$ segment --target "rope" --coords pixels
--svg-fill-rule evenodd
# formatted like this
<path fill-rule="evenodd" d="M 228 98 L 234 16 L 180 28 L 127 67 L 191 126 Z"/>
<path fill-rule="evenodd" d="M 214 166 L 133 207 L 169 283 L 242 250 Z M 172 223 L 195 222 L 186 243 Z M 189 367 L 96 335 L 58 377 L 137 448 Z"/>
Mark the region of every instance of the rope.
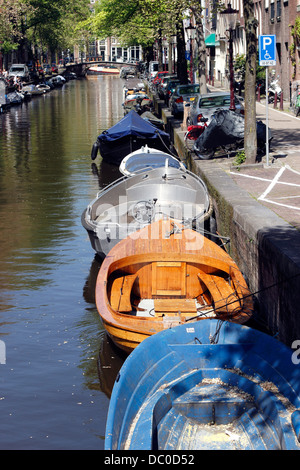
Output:
<path fill-rule="evenodd" d="M 267 290 L 277 286 L 282 285 L 282 284 L 300 276 L 300 272 L 282 281 L 273 283 L 271 285 L 249 294 L 242 297 L 242 300 L 255 296 Z M 219 310 L 218 309 L 218 307 L 216 307 L 211 304 L 212 305 L 207 305 L 207 307 L 212 307 L 212 310 L 211 310 L 207 312 L 201 312 L 201 314 L 195 316 L 190 318 L 186 319 L 186 322 L 193 321 L 202 316 L 205 316 L 213 311 Z M 237 301 L 236 299 L 226 304 L 227 305 L 229 305 L 236 302 Z M 263 322 L 260 323 L 263 325 Z M 226 301 L 226 299 L 223 300 Z M 222 307 L 224 306 L 223 304 Z M 250 313 L 249 316 L 250 318 Z"/>
<path fill-rule="evenodd" d="M 162 138 L 162 137 L 159 132 L 159 130 L 156 130 L 156 133 L 161 141 L 163 145 L 168 151 L 172 156 L 178 160 L 179 160 L 178 155 L 175 155 L 166 144 Z"/>

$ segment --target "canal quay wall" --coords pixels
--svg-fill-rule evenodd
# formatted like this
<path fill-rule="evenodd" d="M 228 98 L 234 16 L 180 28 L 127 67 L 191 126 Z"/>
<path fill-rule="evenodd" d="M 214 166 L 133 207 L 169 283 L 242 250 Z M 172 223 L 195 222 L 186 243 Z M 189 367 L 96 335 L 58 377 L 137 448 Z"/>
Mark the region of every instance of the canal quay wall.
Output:
<path fill-rule="evenodd" d="M 236 184 L 227 172 L 218 163 L 217 159 L 207 160 L 199 160 L 192 151 L 187 148 L 184 139 L 184 131 L 179 121 L 174 119 L 169 110 L 162 101 L 157 100 L 153 97 L 156 111 L 165 123 L 166 131 L 170 133 L 172 142 L 180 159 L 186 163 L 186 167 L 201 177 L 206 184 L 212 200 L 218 234 L 230 238 L 229 252 L 243 273 L 251 290 L 255 295 L 256 310 L 254 323 L 276 337 L 288 346 L 292 347 L 293 342 L 300 339 L 300 234 L 296 229 L 279 217 L 272 211 L 262 205 Z"/>

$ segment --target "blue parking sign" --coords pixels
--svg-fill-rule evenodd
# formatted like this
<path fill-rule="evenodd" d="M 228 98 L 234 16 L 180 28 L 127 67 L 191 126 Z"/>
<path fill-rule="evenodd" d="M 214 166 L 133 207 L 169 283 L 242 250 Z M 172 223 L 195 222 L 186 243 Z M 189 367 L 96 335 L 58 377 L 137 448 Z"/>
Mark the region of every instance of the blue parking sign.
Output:
<path fill-rule="evenodd" d="M 259 65 L 262 66 L 271 66 L 276 65 L 276 35 L 260 35 L 259 38 Z"/>

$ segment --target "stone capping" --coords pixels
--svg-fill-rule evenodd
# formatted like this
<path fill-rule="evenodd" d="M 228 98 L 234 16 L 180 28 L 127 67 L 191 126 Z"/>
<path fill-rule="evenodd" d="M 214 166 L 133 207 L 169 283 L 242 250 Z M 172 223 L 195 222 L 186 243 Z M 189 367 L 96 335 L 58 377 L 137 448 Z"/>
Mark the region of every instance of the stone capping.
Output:
<path fill-rule="evenodd" d="M 296 229 L 279 217 L 272 211 L 255 200 L 245 191 L 236 185 L 230 176 L 218 165 L 216 160 L 200 160 L 195 157 L 192 151 L 188 150 L 184 142 L 184 133 L 178 121 L 174 120 L 167 108 L 162 107 L 160 111 L 179 157 L 184 161 L 189 169 L 201 177 L 207 186 L 213 201 L 214 211 L 218 233 L 230 238 L 230 254 L 244 274 L 258 302 L 258 311 L 255 317 L 256 325 L 266 329 L 273 335 L 277 335 L 278 339 L 290 347 L 293 341 L 300 338 L 300 234 Z"/>

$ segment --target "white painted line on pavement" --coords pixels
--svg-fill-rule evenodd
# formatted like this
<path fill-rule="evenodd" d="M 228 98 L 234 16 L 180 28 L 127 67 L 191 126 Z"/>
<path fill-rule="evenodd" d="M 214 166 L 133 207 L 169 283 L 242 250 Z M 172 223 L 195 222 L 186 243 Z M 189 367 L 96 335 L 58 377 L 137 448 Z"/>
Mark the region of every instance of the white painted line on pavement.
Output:
<path fill-rule="evenodd" d="M 290 165 L 286 165 L 286 168 L 295 173 L 299 175 L 300 175 L 300 171 L 299 173 L 298 171 L 291 168 Z"/>
<path fill-rule="evenodd" d="M 267 195 L 274 187 L 278 181 L 278 180 L 285 170 L 287 168 L 283 167 L 282 166 L 278 172 L 269 186 L 265 191 L 258 199 L 259 200 L 264 200 Z"/>
<path fill-rule="evenodd" d="M 287 208 L 289 208 L 295 210 L 300 210 L 300 207 L 292 206 L 276 202 L 271 200 L 265 199 L 262 200 L 265 202 L 266 202 L 280 206 Z"/>
<path fill-rule="evenodd" d="M 261 196 L 258 197 L 258 201 L 259 200 L 272 204 L 294 210 L 300 210 L 300 207 L 293 206 L 274 201 L 266 198 L 266 197 L 275 186 L 277 184 L 286 185 L 294 187 L 300 187 L 300 184 L 290 183 L 286 182 L 278 181 L 281 176 L 286 169 L 290 170 L 296 174 L 300 175 L 300 173 L 295 170 L 291 169 L 288 165 L 281 167 L 280 169 L 272 180 L 260 177 L 238 173 L 236 172 L 230 172 L 230 174 L 243 177 L 250 178 L 262 181 L 270 182 L 268 187 Z M 300 198 L 300 194 L 299 196 L 291 196 L 276 198 L 279 199 L 285 199 Z"/>
<path fill-rule="evenodd" d="M 234 175 L 241 176 L 248 178 L 256 179 L 258 180 L 270 182 L 272 181 L 271 179 L 267 179 L 265 178 L 253 176 L 235 172 L 231 172 L 229 173 Z"/>
<path fill-rule="evenodd" d="M 294 119 L 299 120 L 299 118 L 283 110 L 279 110 L 275 108 L 275 109 L 272 107 L 270 105 L 268 109 L 276 112 L 281 114 L 282 116 L 282 114 L 286 115 L 286 116 Z M 258 102 L 256 102 L 256 104 L 264 108 L 266 107 L 266 105 Z"/>
<path fill-rule="evenodd" d="M 262 181 L 270 182 L 274 181 L 273 180 L 260 177 L 253 176 L 235 172 L 231 172 L 229 173 L 237 176 L 241 176 L 246 178 L 250 178 Z M 300 187 L 300 184 L 285 182 L 278 181 L 277 184 L 285 185 L 290 186 Z M 298 173 L 297 171 L 296 173 Z"/>
<path fill-rule="evenodd" d="M 286 196 L 280 197 L 274 198 L 278 200 L 289 199 L 293 199 L 300 198 L 300 195 L 297 195 L 293 196 Z"/>

